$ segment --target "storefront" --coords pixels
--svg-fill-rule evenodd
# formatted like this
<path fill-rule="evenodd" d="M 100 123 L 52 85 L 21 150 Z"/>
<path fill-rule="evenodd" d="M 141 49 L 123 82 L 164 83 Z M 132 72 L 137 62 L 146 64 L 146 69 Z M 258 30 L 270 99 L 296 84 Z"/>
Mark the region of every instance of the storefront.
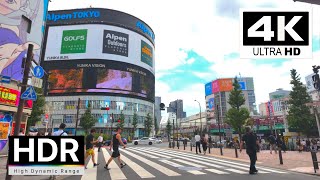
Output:
<path fill-rule="evenodd" d="M 17 106 L 19 105 L 20 95 L 20 89 L 19 89 L 17 81 L 15 81 L 11 80 L 10 84 L 1 83 L 0 86 L 0 154 L 6 154 L 7 152 L 7 141 L 9 134 L 13 136 L 13 130 L 15 126 L 15 117 L 17 110 Z M 21 124 L 20 128 L 24 128 L 24 131 L 27 123 L 28 116 L 31 114 L 32 106 L 32 101 L 27 100 L 29 101 L 25 101 L 25 107 L 23 111 L 23 115 Z"/>

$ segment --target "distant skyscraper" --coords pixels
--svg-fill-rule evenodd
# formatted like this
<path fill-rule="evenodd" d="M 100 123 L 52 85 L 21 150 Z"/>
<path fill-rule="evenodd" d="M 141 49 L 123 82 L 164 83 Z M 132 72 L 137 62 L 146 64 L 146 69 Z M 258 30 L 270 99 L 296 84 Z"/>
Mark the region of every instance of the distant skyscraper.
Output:
<path fill-rule="evenodd" d="M 175 100 L 177 101 L 170 102 L 169 107 L 167 110 L 167 112 L 175 112 L 177 109 L 177 117 L 178 119 L 183 118 L 187 117 L 186 116 L 186 112 L 183 111 L 183 100 Z"/>

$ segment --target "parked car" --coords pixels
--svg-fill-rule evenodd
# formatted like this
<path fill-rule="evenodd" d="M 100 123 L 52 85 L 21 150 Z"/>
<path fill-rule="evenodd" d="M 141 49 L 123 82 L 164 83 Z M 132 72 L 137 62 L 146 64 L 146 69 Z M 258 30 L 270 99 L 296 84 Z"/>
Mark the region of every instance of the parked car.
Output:
<path fill-rule="evenodd" d="M 105 146 L 110 146 L 111 142 L 111 140 L 106 140 L 104 143 Z M 126 144 L 127 144 L 127 142 L 126 138 L 121 138 L 123 143 Z"/>
<path fill-rule="evenodd" d="M 146 144 L 151 145 L 155 143 L 156 143 L 155 140 L 152 139 L 148 137 L 143 137 L 143 138 L 136 140 L 133 141 L 134 146 L 135 145 L 142 144 L 148 145 Z"/>

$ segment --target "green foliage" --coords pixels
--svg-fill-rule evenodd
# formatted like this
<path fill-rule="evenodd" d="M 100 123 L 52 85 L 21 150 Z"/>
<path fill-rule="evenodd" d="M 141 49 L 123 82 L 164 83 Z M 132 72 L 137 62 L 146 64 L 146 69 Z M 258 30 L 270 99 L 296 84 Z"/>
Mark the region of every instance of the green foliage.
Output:
<path fill-rule="evenodd" d="M 27 127 L 27 131 L 29 130 L 30 126 L 34 126 L 38 121 L 41 121 L 41 117 L 45 112 L 44 113 L 45 101 L 45 97 L 43 95 L 43 89 L 39 88 L 35 88 L 35 90 L 37 94 L 37 100 L 33 102 L 33 105 L 31 114 L 29 118 L 28 119 Z"/>
<path fill-rule="evenodd" d="M 97 121 L 96 117 L 95 119 L 94 117 L 91 113 L 91 105 L 89 102 L 87 109 L 83 115 L 80 119 L 80 123 L 79 125 L 84 129 L 87 134 L 88 132 L 88 130 L 92 128 L 95 124 Z"/>
<path fill-rule="evenodd" d="M 119 118 L 117 121 L 118 123 L 117 126 L 118 128 L 119 126 L 122 130 L 124 126 L 125 118 L 123 113 L 122 110 Z M 121 121 L 119 123 L 118 120 L 119 120 Z"/>
<path fill-rule="evenodd" d="M 155 134 L 157 135 L 159 132 L 159 127 L 158 122 L 156 117 L 154 117 L 154 122 Z"/>
<path fill-rule="evenodd" d="M 240 88 L 239 81 L 238 83 L 237 77 L 236 77 L 233 84 L 234 89 L 230 92 L 230 96 L 228 101 L 229 105 L 230 103 L 231 109 L 229 109 L 226 115 L 226 123 L 227 123 L 233 127 L 239 134 L 239 135 L 241 139 L 242 131 L 242 127 L 250 116 L 250 114 L 247 108 L 240 107 L 245 104 L 245 99 L 242 94 L 242 90 Z"/>
<path fill-rule="evenodd" d="M 291 71 L 291 76 L 292 80 L 291 80 L 290 84 L 292 84 L 292 90 L 290 93 L 290 99 L 288 103 L 289 105 L 289 115 L 287 116 L 288 120 L 289 127 L 308 136 L 315 135 L 317 131 L 315 117 L 311 114 L 309 109 L 306 105 L 306 103 L 310 103 L 312 101 L 310 96 L 308 95 L 306 87 L 305 87 L 301 81 L 301 79 L 294 68 Z"/>
<path fill-rule="evenodd" d="M 132 123 L 133 128 L 132 137 L 134 137 L 134 132 L 136 131 L 138 124 L 138 118 L 136 112 L 134 112 Z"/>
<path fill-rule="evenodd" d="M 153 121 L 149 113 L 148 112 L 145 122 L 145 129 L 146 135 L 148 138 L 150 134 L 153 126 Z"/>
<path fill-rule="evenodd" d="M 111 137 L 113 137 L 109 134 L 103 134 L 103 141 L 110 140 L 111 140 Z M 100 133 L 95 133 L 94 135 L 94 139 L 98 139 L 98 138 L 100 135 Z"/>

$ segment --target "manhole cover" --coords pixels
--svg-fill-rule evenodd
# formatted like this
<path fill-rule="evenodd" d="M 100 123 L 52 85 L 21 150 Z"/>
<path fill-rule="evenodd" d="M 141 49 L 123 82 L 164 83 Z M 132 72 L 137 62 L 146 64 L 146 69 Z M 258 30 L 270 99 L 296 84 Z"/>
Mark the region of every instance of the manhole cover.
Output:
<path fill-rule="evenodd" d="M 190 171 L 191 170 L 202 170 L 202 168 L 196 167 L 179 167 L 180 170 Z"/>

